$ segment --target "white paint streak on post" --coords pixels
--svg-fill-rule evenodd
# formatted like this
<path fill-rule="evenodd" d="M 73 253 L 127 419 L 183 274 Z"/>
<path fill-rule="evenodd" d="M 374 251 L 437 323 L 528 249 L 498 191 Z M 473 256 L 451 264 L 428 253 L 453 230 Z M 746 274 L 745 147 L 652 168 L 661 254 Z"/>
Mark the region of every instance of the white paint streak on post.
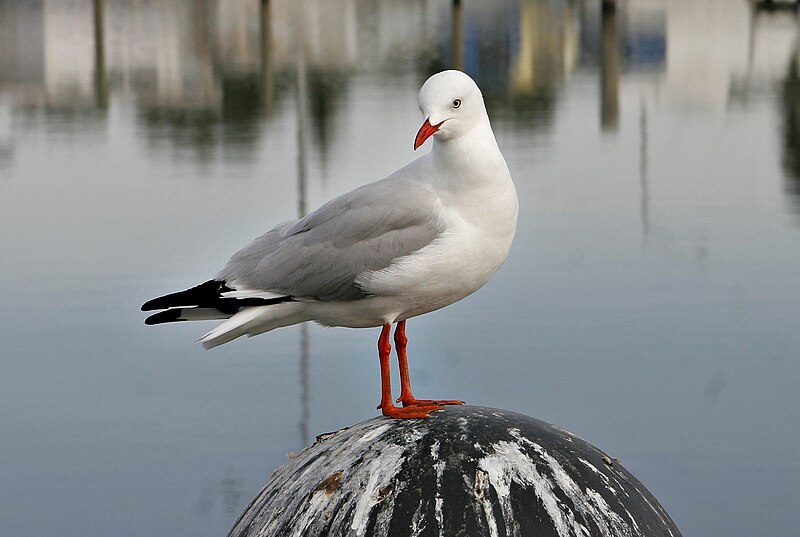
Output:
<path fill-rule="evenodd" d="M 427 526 L 425 522 L 424 509 L 425 502 L 421 500 L 412 518 L 411 527 L 411 537 L 418 537 Z"/>
<path fill-rule="evenodd" d="M 578 458 L 578 460 L 602 479 L 603 483 L 607 486 L 605 487 L 616 495 L 618 494 L 617 490 L 613 486 L 608 476 L 604 473 L 599 470 L 587 460 L 582 458 Z"/>
<path fill-rule="evenodd" d="M 486 471 L 480 468 L 476 472 L 473 487 L 474 494 L 480 503 L 486 519 L 489 533 L 489 537 L 499 537 L 498 530 L 491 503 L 488 496 L 490 482 Z"/>
<path fill-rule="evenodd" d="M 585 528 L 577 522 L 572 512 L 567 506 L 563 506 L 553 491 L 554 484 L 548 477 L 541 475 L 529 457 L 521 449 L 519 445 L 505 440 L 492 445 L 495 452 L 481 459 L 478 463 L 478 467 L 484 470 L 488 475 L 489 481 L 494 488 L 499 500 L 504 519 L 507 523 L 514 520 L 514 513 L 511 504 L 511 483 L 515 482 L 526 487 L 533 487 L 560 537 L 569 537 L 573 535 L 584 535 Z"/>
<path fill-rule="evenodd" d="M 404 447 L 396 445 L 384 448 L 380 455 L 369 462 L 366 472 L 369 478 L 357 503 L 353 515 L 353 519 L 350 527 L 356 536 L 365 536 L 370 513 L 373 507 L 385 499 L 379 496 L 386 494 L 396 494 L 398 486 L 393 484 L 393 479 L 402 467 Z M 391 486 L 395 489 L 387 493 L 385 488 Z"/>
<path fill-rule="evenodd" d="M 291 537 L 304 537 L 304 536 L 309 525 L 317 516 L 319 511 L 323 508 L 326 502 L 326 494 L 324 490 L 318 490 L 313 495 L 309 501 L 305 510 L 302 514 L 301 518 L 295 527 L 295 530 Z"/>
<path fill-rule="evenodd" d="M 555 480 L 556 485 L 569 497 L 576 509 L 586 518 L 593 520 L 597 525 L 603 537 L 632 537 L 634 534 L 632 529 L 619 515 L 614 512 L 600 494 L 588 487 L 584 490 L 573 480 L 557 460 L 550 454 L 545 451 L 542 447 L 521 435 L 518 430 L 511 433 L 521 444 L 525 444 L 533 448 L 547 463 Z"/>
<path fill-rule="evenodd" d="M 436 473 L 436 489 L 434 509 L 434 513 L 437 523 L 439 531 L 439 537 L 444 537 L 444 532 L 443 501 L 441 488 L 442 486 L 442 478 L 445 467 L 445 460 L 440 460 L 439 455 L 440 443 L 437 439 L 431 446 L 431 456 L 432 460 L 436 461 L 434 466 Z"/>
<path fill-rule="evenodd" d="M 360 443 L 370 442 L 380 436 L 392 426 L 388 423 L 387 424 L 379 426 L 363 435 L 358 441 Z"/>

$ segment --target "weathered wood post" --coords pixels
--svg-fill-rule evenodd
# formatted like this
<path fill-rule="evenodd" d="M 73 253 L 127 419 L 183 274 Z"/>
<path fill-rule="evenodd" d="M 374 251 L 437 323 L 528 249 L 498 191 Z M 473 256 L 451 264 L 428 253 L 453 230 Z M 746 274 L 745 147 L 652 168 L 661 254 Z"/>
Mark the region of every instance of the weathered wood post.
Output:
<path fill-rule="evenodd" d="M 613 0 L 603 0 L 603 8 L 601 13 L 601 127 L 605 130 L 618 131 L 620 114 L 619 101 L 621 65 L 621 57 L 619 31 L 619 16 Z"/>
<path fill-rule="evenodd" d="M 393 420 L 379 417 L 323 437 L 287 464 L 274 472 L 266 486 L 243 512 L 228 537 L 261 536 L 363 536 L 376 537 L 527 536 L 680 537 L 680 532 L 655 498 L 621 465 L 594 446 L 560 428 L 520 414 L 489 408 L 465 406 L 449 407 L 426 420 Z"/>

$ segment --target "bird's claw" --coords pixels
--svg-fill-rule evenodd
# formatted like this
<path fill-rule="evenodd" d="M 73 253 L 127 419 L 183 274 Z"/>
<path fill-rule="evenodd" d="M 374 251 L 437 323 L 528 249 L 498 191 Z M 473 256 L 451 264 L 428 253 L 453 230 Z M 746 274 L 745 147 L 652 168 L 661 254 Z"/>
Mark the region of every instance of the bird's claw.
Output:
<path fill-rule="evenodd" d="M 421 399 L 417 399 L 412 396 L 411 397 L 401 396 L 396 401 L 406 407 L 421 406 L 434 405 L 438 406 L 455 405 L 462 405 L 466 402 L 459 400 L 443 400 Z"/>
<path fill-rule="evenodd" d="M 427 405 L 418 405 L 401 407 L 397 407 L 392 405 L 380 407 L 384 416 L 397 419 L 428 419 L 433 411 L 443 410 L 444 406 L 433 404 L 429 404 Z"/>

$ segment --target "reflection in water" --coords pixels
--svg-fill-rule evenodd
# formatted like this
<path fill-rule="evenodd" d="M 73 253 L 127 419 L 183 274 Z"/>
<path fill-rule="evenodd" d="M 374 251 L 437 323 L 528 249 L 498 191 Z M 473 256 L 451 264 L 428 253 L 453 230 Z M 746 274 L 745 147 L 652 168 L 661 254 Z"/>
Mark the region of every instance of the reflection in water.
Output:
<path fill-rule="evenodd" d="M 309 361 L 310 357 L 309 328 L 307 323 L 302 323 L 299 328 L 300 332 L 300 374 L 301 414 L 299 426 L 301 445 L 306 446 L 310 445 L 310 432 L 309 428 L 310 412 L 310 376 Z"/>
<path fill-rule="evenodd" d="M 560 87 L 576 66 L 579 47 L 577 43 L 579 36 L 577 15 L 572 4 L 556 7 L 534 0 L 524 0 L 519 3 L 518 20 L 518 44 L 515 61 L 509 65 L 507 99 L 502 105 L 513 112 L 513 120 L 520 122 L 525 121 L 527 126 L 546 125 L 550 123 Z M 489 101 L 491 107 L 498 105 L 497 99 L 490 96 Z"/>
<path fill-rule="evenodd" d="M 214 158 L 214 148 L 219 144 L 228 150 L 222 153 L 240 161 L 253 158 L 262 133 L 261 114 L 273 104 L 275 83 L 269 59 L 269 50 L 256 48 L 264 42 L 251 36 L 246 16 L 250 14 L 243 4 L 236 3 L 221 13 L 215 13 L 211 6 L 202 3 L 183 5 L 177 10 L 185 15 L 178 24 L 185 25 L 186 39 L 177 42 L 168 34 L 153 36 L 167 45 L 168 49 L 158 53 L 154 73 L 148 67 L 136 79 L 136 91 L 140 118 L 148 127 L 145 131 L 156 146 L 168 140 L 178 148 L 191 148 L 200 163 Z M 267 5 L 266 12 L 255 20 L 269 22 Z M 161 62 L 169 64 L 169 69 L 162 69 Z M 177 53 L 177 65 L 170 65 Z M 256 28 L 261 36 L 268 31 Z M 270 87 L 268 95 L 264 89 L 266 83 Z M 221 14 L 219 22 L 213 17 Z"/>
<path fill-rule="evenodd" d="M 334 120 L 337 110 L 337 106 L 348 91 L 349 74 L 344 71 L 335 69 L 315 68 L 307 72 L 308 86 L 307 104 L 309 108 L 313 131 L 314 141 L 320 153 L 323 169 L 328 161 L 328 152 L 331 146 L 331 137 L 334 127 Z"/>
<path fill-rule="evenodd" d="M 750 16 L 750 38 L 748 46 L 747 79 L 746 88 L 751 89 L 750 78 L 755 78 L 759 62 L 771 68 L 775 74 L 774 79 L 780 77 L 777 96 L 782 114 L 781 128 L 782 148 L 781 163 L 785 174 L 784 188 L 789 206 L 796 212 L 800 213 L 800 22 L 798 14 L 798 4 L 785 2 L 755 2 L 751 5 Z M 787 57 L 775 52 L 783 50 L 787 51 Z M 769 85 L 768 91 L 773 92 L 775 86 Z"/>
<path fill-rule="evenodd" d="M 717 371 L 708 381 L 701 394 L 703 401 L 709 406 L 713 406 L 719 399 L 722 393 L 725 389 L 727 385 L 727 382 L 723 373 Z"/>
<path fill-rule="evenodd" d="M 774 91 L 773 84 L 778 73 L 783 74 L 785 54 L 794 49 L 798 31 L 797 4 L 785 2 L 769 3 L 750 0 L 746 60 L 746 68 L 743 75 L 736 75 L 732 78 L 730 91 L 732 100 L 745 105 L 751 93 L 762 91 Z M 766 82 L 770 85 L 765 88 L 763 72 L 767 68 L 772 76 Z"/>
<path fill-rule="evenodd" d="M 792 205 L 796 211 L 800 212 L 800 70 L 798 66 L 800 55 L 796 49 L 789 59 L 786 76 L 782 84 L 781 100 L 783 111 L 783 150 L 782 163 L 786 173 L 786 190 L 792 197 L 793 201 Z"/>
<path fill-rule="evenodd" d="M 338 102 L 349 92 L 349 82 L 365 51 L 377 50 L 386 66 L 397 60 L 395 49 L 401 46 L 406 57 L 415 58 L 420 81 L 441 68 L 462 68 L 471 74 L 484 89 L 493 116 L 526 126 L 550 122 L 559 85 L 578 63 L 580 16 L 572 2 L 551 3 L 534 0 L 477 4 L 451 0 L 445 12 L 411 3 L 398 5 L 358 4 L 345 0 L 329 3 L 314 1 L 304 2 L 302 25 L 287 24 L 295 4 L 286 0 L 234 1 L 220 4 L 182 1 L 139 9 L 136 2 L 93 0 L 92 9 L 80 10 L 55 2 L 1 4 L 0 9 L 0 51 L 0 87 L 15 89 L 24 81 L 25 90 L 14 95 L 50 114 L 80 109 L 89 103 L 96 110 L 105 110 L 113 93 L 131 98 L 153 146 L 190 149 L 199 162 L 212 158 L 217 143 L 231 150 L 222 153 L 240 161 L 253 158 L 265 123 L 296 76 L 294 52 L 301 42 L 307 51 L 309 108 L 313 139 L 325 163 Z M 395 18 L 409 10 L 414 16 L 400 33 Z M 13 29 L 32 24 L 40 29 L 19 37 Z M 33 82 L 47 98 L 38 99 L 29 82 Z M 440 47 L 433 46 L 427 35 L 438 36 Z M 62 60 L 63 51 L 70 51 L 70 61 Z M 292 27 L 305 28 L 303 34 L 291 32 Z M 55 24 L 45 25 L 44 11 Z M 45 32 L 54 26 L 59 32 Z"/>
<path fill-rule="evenodd" d="M 222 498 L 222 502 L 225 513 L 231 516 L 236 516 L 241 508 L 243 492 L 242 487 L 242 481 L 234 476 L 232 468 L 226 468 L 225 472 L 226 476 L 219 482 L 219 493 Z"/>
<path fill-rule="evenodd" d="M 795 0 L 756 0 L 754 3 L 754 8 L 760 11 L 769 12 L 789 12 L 796 13 L 798 10 L 798 2 Z"/>
<path fill-rule="evenodd" d="M 221 500 L 223 512 L 230 517 L 234 517 L 241 509 L 243 490 L 243 483 L 241 479 L 234 477 L 234 473 L 232 468 L 229 467 L 225 469 L 225 477 L 221 478 L 215 488 L 213 479 L 205 478 L 201 483 L 198 497 L 194 504 L 195 513 L 203 517 L 207 516 L 213 511 L 218 496 Z"/>

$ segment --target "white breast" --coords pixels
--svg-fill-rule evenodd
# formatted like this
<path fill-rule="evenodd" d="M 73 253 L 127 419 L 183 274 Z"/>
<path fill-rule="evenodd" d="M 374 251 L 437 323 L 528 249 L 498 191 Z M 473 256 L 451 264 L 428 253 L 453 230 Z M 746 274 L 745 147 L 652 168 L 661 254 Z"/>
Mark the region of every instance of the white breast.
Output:
<path fill-rule="evenodd" d="M 518 208 L 516 193 L 509 176 L 507 182 L 502 178 L 495 184 L 456 193 L 450 200 L 451 204 L 440 210 L 444 232 L 430 244 L 413 254 L 398 259 L 382 270 L 362 273 L 357 280 L 359 287 L 376 296 L 396 296 L 397 310 L 390 313 L 402 319 L 436 310 L 464 298 L 484 285 L 506 259 L 515 233 Z"/>

